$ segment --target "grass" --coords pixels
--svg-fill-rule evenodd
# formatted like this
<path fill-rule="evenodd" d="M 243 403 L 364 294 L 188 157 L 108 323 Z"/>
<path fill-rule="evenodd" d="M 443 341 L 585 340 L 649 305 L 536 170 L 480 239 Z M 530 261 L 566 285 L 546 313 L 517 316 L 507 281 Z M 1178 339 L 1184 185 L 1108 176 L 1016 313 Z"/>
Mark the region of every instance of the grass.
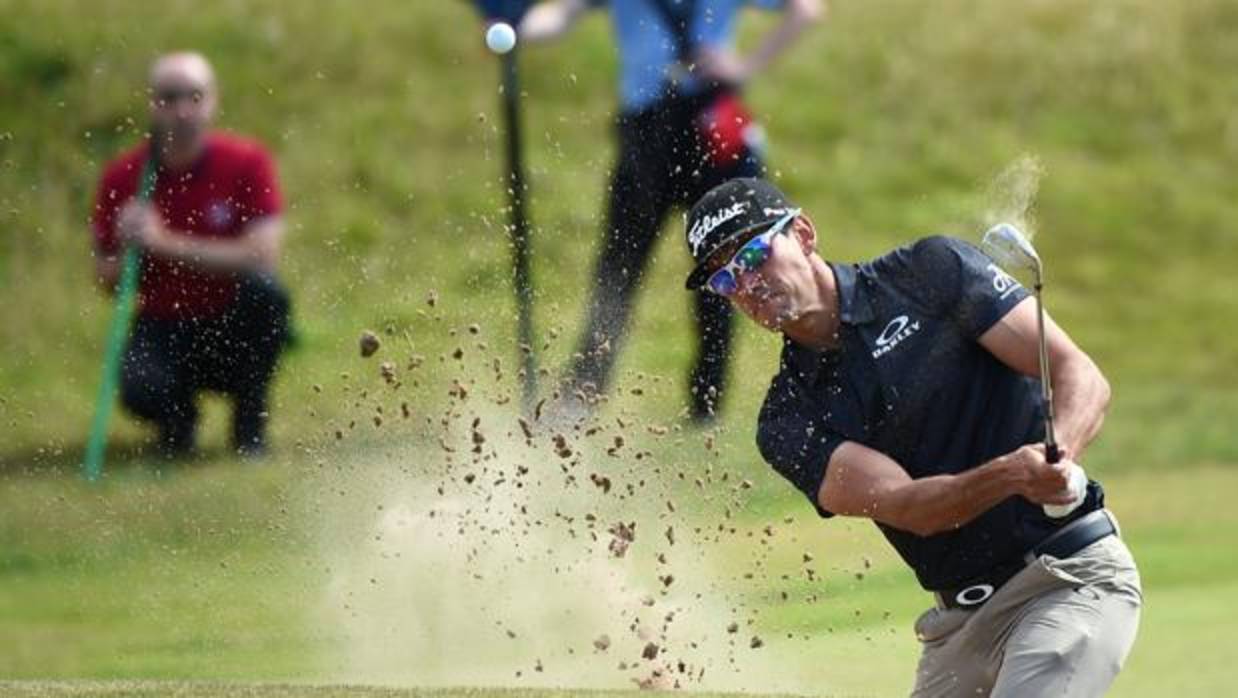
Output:
<path fill-rule="evenodd" d="M 651 486 L 656 505 L 664 498 L 684 503 L 680 516 L 667 520 L 612 497 L 586 497 L 556 483 L 531 488 L 529 519 L 553 509 L 578 519 L 592 511 L 604 523 L 627 515 L 641 522 L 630 563 L 609 558 L 603 542 L 569 550 L 580 539 L 548 533 L 537 540 L 563 548 L 563 554 L 540 560 L 534 546 L 523 561 L 485 551 L 487 535 L 462 538 L 482 547 L 475 565 L 458 565 L 434 544 L 427 518 L 408 539 L 375 523 L 401 506 L 418 511 L 460 499 L 480 511 L 491 488 L 470 491 L 449 480 L 447 497 L 413 499 L 395 473 L 402 458 L 356 459 L 338 452 L 339 465 L 310 471 L 292 462 L 263 469 L 227 464 L 155 476 L 137 467 L 100 489 L 41 477 L 8 482 L 0 492 L 5 518 L 0 531 L 0 616 L 0 676 L 22 681 L 46 677 L 220 681 L 308 681 L 321 684 L 404 683 L 409 662 L 439 681 L 467 684 L 506 685 L 623 687 L 636 672 L 616 669 L 617 661 L 637 663 L 641 643 L 620 627 L 609 654 L 585 650 L 598 632 L 642 615 L 643 602 L 605 602 L 606 610 L 590 615 L 588 597 L 574 592 L 575 580 L 593 575 L 591 584 L 618 574 L 626 586 L 646 589 L 657 601 L 652 618 L 674 608 L 701 649 L 696 651 L 671 632 L 665 646 L 704 667 L 728 689 L 755 690 L 776 676 L 783 690 L 799 694 L 813 687 L 848 695 L 895 695 L 906 691 L 917 651 L 908 626 L 927 600 L 870 526 L 840 520 L 827 525 L 765 492 L 778 484 L 761 477 L 738 499 L 718 479 L 733 459 L 713 464 L 707 502 L 685 497 L 695 486 L 675 480 Z M 1113 475 L 1105 483 L 1142 570 L 1147 599 L 1140 639 L 1113 695 L 1220 695 L 1227 689 L 1231 619 L 1217 610 L 1238 602 L 1238 563 L 1214 542 L 1238 533 L 1238 520 L 1224 499 L 1238 484 L 1233 468 L 1198 466 L 1166 476 L 1145 470 Z M 427 603 L 461 624 L 444 627 L 435 642 L 447 649 L 467 641 L 468 651 L 445 656 L 446 668 L 422 661 Z M 587 624 L 558 626 L 559 616 L 527 616 L 523 607 L 553 580 L 568 610 L 589 617 Z M 651 440 L 657 462 L 676 462 L 698 448 L 694 438 L 681 443 Z M 669 570 L 679 577 L 670 596 L 658 595 L 656 576 Z M 414 656 L 380 650 L 392 631 Z M 680 529 L 677 547 L 659 540 L 666 520 Z M 457 579 L 447 591 L 426 586 L 434 575 Z M 503 531 L 496 540 L 519 547 L 525 536 Z M 391 453 L 417 458 L 416 448 L 392 445 Z M 583 566 L 550 573 L 546 561 Z M 743 628 L 734 638 L 722 630 L 732 618 Z M 473 573 L 499 576 L 492 584 L 466 579 Z M 400 563 L 389 558 L 392 549 L 417 557 Z M 760 650 L 746 646 L 752 634 L 767 642 Z M 668 567 L 652 563 L 658 553 L 672 557 Z M 477 525 L 473 517 L 459 517 L 449 525 Z M 390 544 L 366 543 L 376 533 Z M 737 531 L 717 533 L 716 523 Z"/>
<path fill-rule="evenodd" d="M 828 257 L 857 260 L 932 231 L 976 237 L 985 216 L 1015 209 L 1020 192 L 991 192 L 993 177 L 1026 153 L 1037 157 L 1044 171 L 1033 213 L 1049 272 L 1049 308 L 1112 377 L 1119 398 L 1094 463 L 1157 466 L 1238 459 L 1238 449 L 1218 426 L 1238 417 L 1234 348 L 1220 319 L 1234 315 L 1234 220 L 1236 139 L 1228 107 L 1238 96 L 1238 82 L 1226 68 L 1234 14 L 1225 1 L 1162 5 L 1134 0 L 1083 8 L 1067 2 L 922 5 L 908 0 L 842 5 L 749 95 L 771 133 L 773 175 L 819 220 Z M 290 358 L 277 391 L 277 435 L 286 443 L 351 415 L 344 402 L 300 412 L 316 382 L 333 395 L 343 387 L 340 372 L 361 370 L 352 359 L 354 338 L 365 326 L 409 334 L 417 351 L 432 357 L 458 343 L 443 330 L 481 321 L 491 348 L 510 347 L 514 322 L 503 221 L 497 66 L 480 45 L 464 3 L 434 3 L 414 10 L 398 3 L 373 3 L 362 20 L 348 2 L 320 2 L 313 11 L 242 2 L 206 10 L 175 4 L 153 17 L 141 3 L 114 2 L 98 21 L 81 22 L 71 4 L 5 1 L 6 14 L 19 19 L 0 31 L 0 73 L 14 90 L 2 109 L 0 205 L 0 287 L 8 301 L 0 337 L 10 350 L 0 368 L 0 420 L 7 426 L 5 454 L 75 448 L 88 424 L 108 303 L 91 287 L 85 225 L 94 179 L 103 161 L 136 138 L 143 120 L 140 84 L 148 58 L 167 45 L 199 46 L 212 56 L 222 77 L 223 125 L 259 136 L 275 148 L 291 210 L 285 275 L 295 292 L 304 348 Z M 614 62 L 604 17 L 597 15 L 560 48 L 530 48 L 522 58 L 535 242 L 538 335 L 561 331 L 543 360 L 554 371 L 570 352 L 580 315 L 604 197 Z M 682 301 L 640 305 L 622 368 L 679 378 L 690 356 L 688 300 L 677 288 L 688 263 L 676 235 L 666 235 L 657 251 L 644 296 Z M 750 415 L 772 364 L 770 339 L 746 328 L 740 343 L 735 413 Z M 772 21 L 757 12 L 749 23 L 748 40 Z M 435 312 L 422 303 L 432 289 L 444 299 Z M 140 432 L 122 421 L 117 437 L 132 441 Z M 313 37 L 314 52 L 302 51 L 300 37 Z"/>
<path fill-rule="evenodd" d="M 663 496 L 674 496 L 686 527 L 734 521 L 737 532 L 688 537 L 674 550 L 676 569 L 686 569 L 666 598 L 652 556 L 668 515 L 643 500 L 599 497 L 560 482 L 511 494 L 555 523 L 553 540 L 569 557 L 520 554 L 565 566 L 591 560 L 576 576 L 528 572 L 524 563 L 479 543 L 475 565 L 452 556 L 469 550 L 434 549 L 445 569 L 464 575 L 448 599 L 491 594 L 510 619 L 524 624 L 517 649 L 475 604 L 448 604 L 456 620 L 478 622 L 487 629 L 448 633 L 473 663 L 447 655 L 435 664 L 423 600 L 397 590 L 453 576 L 419 570 L 373 540 L 378 508 L 421 515 L 434 497 L 418 488 L 446 481 L 452 495 L 489 507 L 449 469 L 435 443 L 468 436 L 449 410 L 515 429 L 506 409 L 492 404 L 516 389 L 496 65 L 464 3 L 165 4 L 112 0 L 86 21 L 75 3 L 0 0 L 0 677 L 231 681 L 182 687 L 201 694 L 237 692 L 254 681 L 411 684 L 405 643 L 423 653 L 417 676 L 477 686 L 461 673 L 474 668 L 489 685 L 630 685 L 619 648 L 600 670 L 572 579 L 650 587 L 660 604 L 677 602 L 691 631 L 717 627 L 700 618 L 713 611 L 758 629 L 768 644 L 756 656 L 723 640 L 700 653 L 729 688 L 887 695 L 906 690 L 916 650 L 907 625 L 924 600 L 887 548 L 865 525 L 811 521 L 801 503 L 756 460 L 750 425 L 775 362 L 776 338 L 742 327 L 718 453 L 702 449 L 703 433 L 644 434 L 656 460 L 623 463 L 617 486 L 647 480 Z M 748 96 L 772 136 L 771 173 L 823 228 L 826 256 L 862 259 L 931 231 L 978 238 L 984 220 L 1010 213 L 1031 189 L 996 176 L 1030 153 L 1044 171 L 1031 214 L 1049 274 L 1049 309 L 1104 368 L 1116 388 L 1103 439 L 1089 453 L 1089 470 L 1103 478 L 1145 574 L 1148 599 L 1142 638 L 1114 695 L 1224 695 L 1238 576 L 1226 548 L 1233 521 L 1238 350 L 1224 321 L 1237 313 L 1238 184 L 1229 175 L 1238 163 L 1236 10 L 1224 0 L 1092 4 L 906 0 L 834 4 L 829 23 L 811 32 Z M 115 420 L 111 469 L 103 487 L 88 488 L 73 477 L 89 422 L 108 305 L 92 286 L 85 228 L 93 185 L 102 163 L 141 134 L 144 66 L 158 51 L 181 46 L 202 48 L 215 62 L 223 87 L 223 125 L 264 139 L 276 152 L 289 205 L 286 275 L 304 342 L 286 360 L 274 392 L 274 435 L 280 451 L 269 468 L 233 463 L 224 450 L 220 402 L 207 402 L 203 458 L 172 471 L 145 460 L 142 428 L 125 418 Z M 553 375 L 571 353 L 588 286 L 608 168 L 614 58 L 605 17 L 593 15 L 561 47 L 531 48 L 522 57 L 541 364 Z M 688 299 L 679 290 L 688 263 L 676 233 L 659 242 L 608 414 L 637 424 L 677 425 L 691 354 Z M 602 549 L 566 535 L 554 507 L 580 519 L 625 517 L 625 507 L 640 500 L 637 558 L 614 569 Z M 7 684 L 5 692 L 164 692 L 173 684 Z M 383 385 L 375 362 L 357 358 L 357 335 L 373 328 L 405 385 Z M 631 621 L 647 607 L 618 602 L 592 621 Z M 556 614 L 525 615 L 551 588 L 565 597 Z M 453 377 L 473 387 L 467 408 L 445 394 Z M 487 585 L 526 569 L 532 591 Z M 807 581 L 800 555 L 812 550 L 824 583 Z M 743 40 L 748 44 L 774 20 L 753 14 Z M 530 638 L 571 638 L 575 655 L 563 647 L 532 645 Z M 524 453 L 525 464 L 555 471 L 553 456 Z M 765 524 L 779 528 L 777 543 L 761 544 Z"/>

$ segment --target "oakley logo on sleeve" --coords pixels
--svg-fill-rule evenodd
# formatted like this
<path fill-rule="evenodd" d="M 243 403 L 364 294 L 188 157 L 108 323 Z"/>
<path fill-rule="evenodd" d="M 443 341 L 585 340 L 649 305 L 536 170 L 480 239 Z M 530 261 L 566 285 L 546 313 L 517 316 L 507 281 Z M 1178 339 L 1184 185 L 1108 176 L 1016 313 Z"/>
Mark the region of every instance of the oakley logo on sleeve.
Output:
<path fill-rule="evenodd" d="M 987 269 L 992 273 L 992 284 L 996 292 L 1000 294 L 1000 298 L 1004 299 L 1021 286 L 1015 279 L 995 264 L 988 264 Z"/>
<path fill-rule="evenodd" d="M 920 321 L 911 321 L 907 315 L 900 315 L 889 322 L 875 342 L 875 348 L 872 352 L 872 358 L 877 359 L 889 352 L 910 336 L 920 330 L 921 326 Z"/>

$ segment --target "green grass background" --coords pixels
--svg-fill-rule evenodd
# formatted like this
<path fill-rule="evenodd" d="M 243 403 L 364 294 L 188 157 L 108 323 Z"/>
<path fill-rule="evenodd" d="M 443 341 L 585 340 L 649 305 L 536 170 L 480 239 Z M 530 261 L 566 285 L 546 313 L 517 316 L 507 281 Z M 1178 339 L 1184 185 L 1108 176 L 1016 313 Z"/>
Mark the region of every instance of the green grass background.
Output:
<path fill-rule="evenodd" d="M 322 522 L 304 508 L 332 486 L 322 471 L 399 444 L 414 461 L 433 447 L 438 429 L 419 420 L 447 410 L 450 380 L 482 381 L 498 395 L 516 389 L 509 370 L 497 384 L 487 376 L 492 359 L 515 366 L 496 61 L 484 50 L 472 11 L 459 2 L 162 3 L 0 0 L 0 344 L 0 679 L 143 678 L 247 681 L 336 680 L 344 638 L 305 613 L 328 580 L 314 569 Z M 771 136 L 771 174 L 817 221 L 829 259 L 861 259 L 933 231 L 977 238 L 985 220 L 1018 197 L 993 189 L 996 175 L 1027 154 L 1043 168 L 1033 214 L 1037 245 L 1047 263 L 1050 310 L 1110 376 L 1115 395 L 1104 434 L 1088 454 L 1089 471 L 1104 480 L 1144 572 L 1148 598 L 1141 638 L 1114 695 L 1220 695 L 1228 692 L 1238 583 L 1233 557 L 1238 372 L 1230 322 L 1238 315 L 1238 187 L 1232 175 L 1238 164 L 1238 5 L 1228 1 L 1079 3 L 880 0 L 833 3 L 831 15 L 748 93 Z M 114 420 L 113 476 L 96 489 L 73 478 L 92 407 L 109 304 L 93 287 L 86 220 L 101 164 L 142 133 L 145 66 L 158 51 L 199 48 L 215 62 L 223 92 L 222 125 L 266 140 L 278 155 L 290 226 L 284 274 L 294 293 L 302 346 L 288 357 L 275 389 L 273 433 L 280 449 L 269 468 L 231 463 L 224 449 L 224 405 L 208 403 L 201 461 L 170 472 L 144 459 L 141 427 L 123 417 Z M 862 525 L 811 523 L 801 501 L 761 465 L 750 438 L 755 411 L 775 362 L 777 340 L 745 325 L 741 330 L 730 398 L 709 466 L 693 436 L 662 444 L 657 457 L 694 473 L 710 466 L 752 479 L 736 518 L 751 528 L 792 513 L 841 590 L 834 604 L 782 605 L 769 584 L 720 571 L 770 635 L 793 629 L 816 639 L 768 652 L 801 652 L 827 691 L 891 696 L 907 689 L 916 652 L 907 626 L 925 600 L 879 538 Z M 542 362 L 552 376 L 571 352 L 589 282 L 610 160 L 615 58 L 605 17 L 595 12 L 568 41 L 521 55 L 535 251 L 536 319 Z M 646 375 L 644 396 L 621 390 L 606 412 L 653 424 L 679 420 L 691 343 L 688 298 L 679 289 L 689 264 L 673 224 L 657 250 L 620 368 L 629 383 Z M 363 328 L 380 331 L 385 359 L 427 358 L 399 392 L 390 391 L 354 348 Z M 742 42 L 749 46 L 773 20 L 756 12 L 746 19 Z M 865 583 L 844 586 L 862 553 L 874 566 Z M 711 556 L 721 570 L 751 551 L 739 544 Z M 413 426 L 393 418 L 405 400 L 417 416 Z M 347 500 L 369 505 L 372 488 Z M 799 569 L 794 550 L 780 564 Z"/>

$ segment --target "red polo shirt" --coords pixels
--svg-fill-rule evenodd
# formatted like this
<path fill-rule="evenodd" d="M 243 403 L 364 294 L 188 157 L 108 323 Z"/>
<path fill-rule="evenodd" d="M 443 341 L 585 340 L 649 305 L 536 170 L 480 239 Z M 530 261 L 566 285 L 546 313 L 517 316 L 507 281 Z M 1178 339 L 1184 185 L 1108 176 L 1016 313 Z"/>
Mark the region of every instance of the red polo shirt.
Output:
<path fill-rule="evenodd" d="M 198 160 L 186 170 L 160 169 L 152 200 L 172 233 L 202 238 L 222 239 L 239 237 L 252 220 L 282 212 L 283 205 L 272 159 L 259 143 L 233 135 L 219 132 L 208 134 L 207 145 Z M 232 302 L 237 285 L 229 275 L 197 269 L 187 263 L 163 259 L 148 254 L 143 256 L 139 290 L 140 313 L 164 319 L 177 319 L 213 316 L 223 311 Z M 91 220 L 97 249 L 101 254 L 115 254 L 120 250 L 115 221 L 123 205 L 136 194 L 142 169 L 150 149 L 149 140 L 116 158 L 105 167 L 97 192 Z"/>

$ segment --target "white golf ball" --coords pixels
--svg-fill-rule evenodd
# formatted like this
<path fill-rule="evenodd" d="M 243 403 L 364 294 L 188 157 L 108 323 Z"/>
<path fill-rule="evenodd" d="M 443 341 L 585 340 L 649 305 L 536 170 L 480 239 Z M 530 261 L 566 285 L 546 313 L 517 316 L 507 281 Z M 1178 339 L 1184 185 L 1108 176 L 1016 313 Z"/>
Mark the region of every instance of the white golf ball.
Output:
<path fill-rule="evenodd" d="M 497 54 L 504 54 L 510 51 L 515 47 L 516 41 L 516 34 L 512 26 L 504 22 L 496 22 L 490 26 L 485 35 L 485 42 L 488 48 L 493 52 Z"/>

